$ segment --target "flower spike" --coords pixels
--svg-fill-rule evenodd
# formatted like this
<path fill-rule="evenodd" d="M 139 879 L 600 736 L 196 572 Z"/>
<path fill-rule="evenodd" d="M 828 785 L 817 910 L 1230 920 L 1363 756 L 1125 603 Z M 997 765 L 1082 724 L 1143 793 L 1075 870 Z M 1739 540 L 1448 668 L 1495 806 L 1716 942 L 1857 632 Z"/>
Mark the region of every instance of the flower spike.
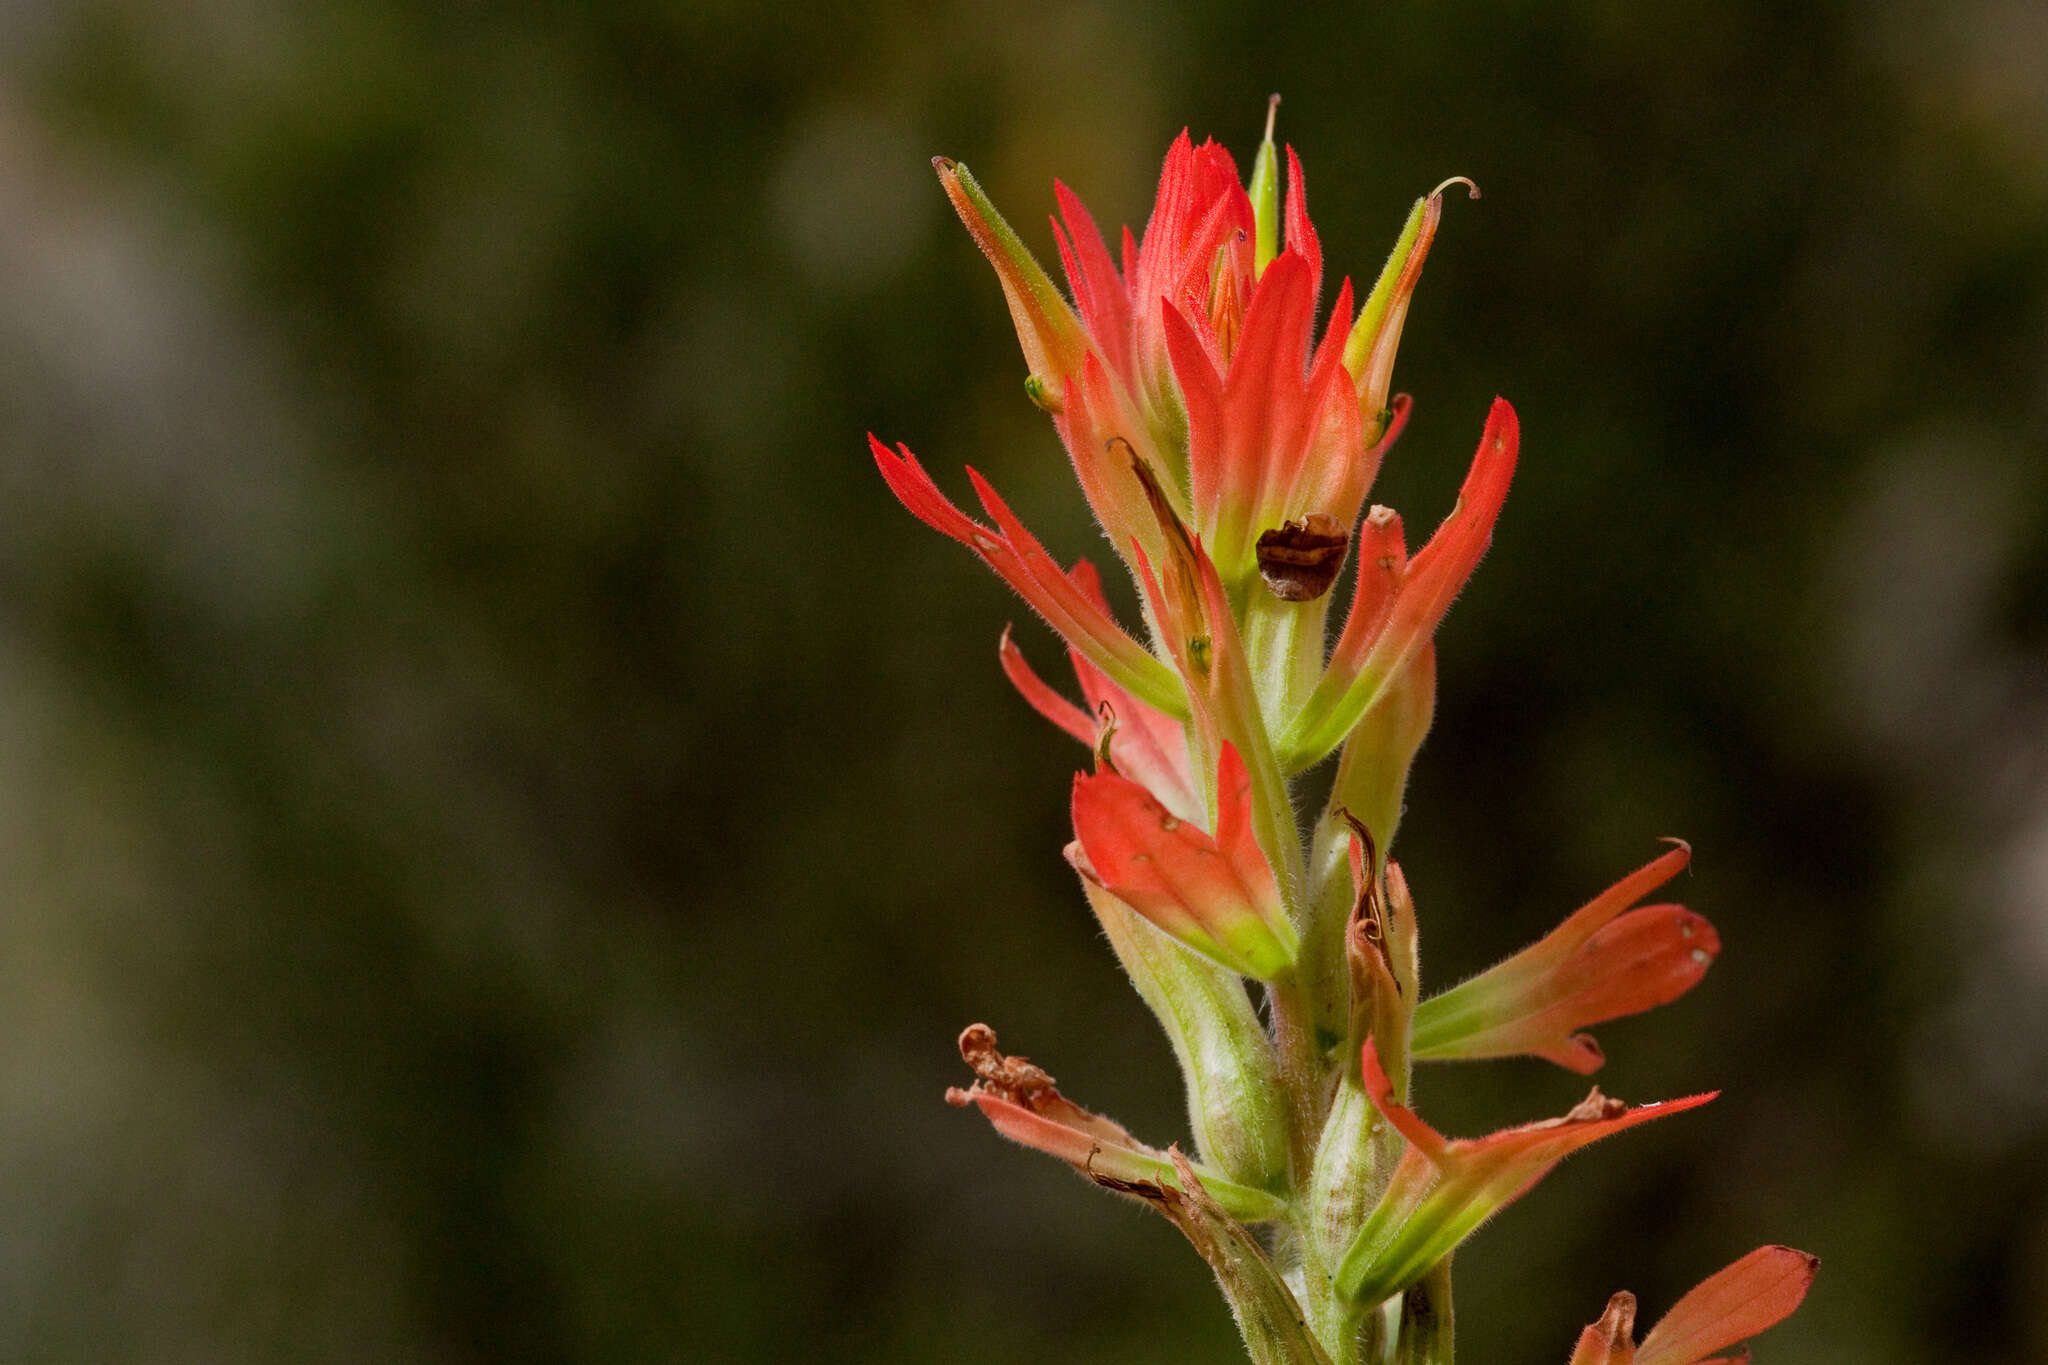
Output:
<path fill-rule="evenodd" d="M 1369 1040 L 1361 1055 L 1365 1085 L 1374 1105 L 1409 1143 L 1380 1202 L 1366 1220 L 1337 1268 L 1338 1289 L 1349 1299 L 1366 1304 L 1378 1302 L 1413 1283 L 1487 1219 L 1527 1191 L 1567 1155 L 1599 1139 L 1644 1122 L 1695 1108 L 1715 1098 L 1715 1092 L 1632 1108 L 1595 1091 L 1562 1118 L 1529 1124 L 1471 1140 L 1448 1140 L 1394 1098 L 1394 1087 Z"/>
<path fill-rule="evenodd" d="M 1597 1069 L 1605 1059 L 1597 1041 L 1576 1029 L 1643 1011 L 1674 1000 L 1700 981 L 1720 950 L 1718 935 L 1704 918 L 1676 904 L 1628 908 L 1687 865 L 1691 850 L 1682 842 L 1582 907 L 1544 939 L 1495 967 L 1424 1003 L 1414 1016 L 1413 1055 L 1426 1059 L 1478 1059 L 1526 1054 L 1541 1057 L 1583 1074 Z"/>
<path fill-rule="evenodd" d="M 945 193 L 996 272 L 1027 363 L 1026 394 L 1049 415 L 1095 518 L 1136 581 L 1145 634 L 1122 627 L 1085 560 L 1064 571 L 982 476 L 967 469 L 980 510 L 947 499 L 908 448 L 869 441 L 878 470 L 908 511 L 975 553 L 1064 637 L 1079 693 L 1041 678 L 1006 628 L 998 650 L 1002 670 L 1031 708 L 1091 752 L 1069 795 L 1074 837 L 1063 849 L 1112 953 L 1165 1033 L 1185 1086 L 1191 1161 L 1065 1099 L 1043 1069 L 1001 1053 L 985 1025 L 960 1037 L 976 1081 L 947 1099 L 979 1110 L 999 1132 L 1163 1213 L 1213 1269 L 1256 1365 L 1452 1365 L 1454 1253 L 1467 1236 L 1583 1145 L 1714 1098 L 1710 1093 L 1634 1108 L 1595 1091 L 1561 1117 L 1463 1140 L 1445 1136 L 1410 1107 L 1415 1060 L 1537 1055 L 1583 1074 L 1604 1061 L 1587 1028 L 1673 1000 L 1701 979 L 1720 947 L 1712 926 L 1680 905 L 1640 903 L 1687 864 L 1683 844 L 1615 883 L 1531 947 L 1423 1003 L 1415 904 L 1392 848 L 1411 764 L 1434 720 L 1438 627 L 1487 550 L 1520 454 L 1517 414 L 1496 398 L 1453 509 L 1412 556 L 1398 514 L 1368 503 L 1374 478 L 1411 412 L 1391 381 L 1407 314 L 1436 235 L 1453 177 L 1415 203 L 1379 275 L 1360 293 L 1344 277 L 1323 317 L 1324 254 L 1295 150 L 1275 140 L 1276 95 L 1247 181 L 1221 145 L 1174 138 L 1142 233 L 1105 233 L 1064 183 L 1050 226 L 1065 280 L 1057 286 L 962 165 L 934 160 Z M 1690 1292 L 1639 1346 L 1633 1297 L 1622 1293 L 1581 1337 L 1571 1365 L 1743 1365 L 1725 1351 L 1791 1312 L 1813 1278 L 1810 1256 L 1763 1247 Z M 1290 777 L 1341 751 L 1307 844 Z M 1351 597 L 1332 639 L 1335 586 L 1349 577 Z"/>

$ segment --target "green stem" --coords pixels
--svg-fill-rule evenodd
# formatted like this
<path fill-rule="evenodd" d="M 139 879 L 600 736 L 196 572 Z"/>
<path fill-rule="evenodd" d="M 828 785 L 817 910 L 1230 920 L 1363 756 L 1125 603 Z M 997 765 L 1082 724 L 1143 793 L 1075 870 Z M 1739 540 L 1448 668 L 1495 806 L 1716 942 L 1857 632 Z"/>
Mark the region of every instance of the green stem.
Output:
<path fill-rule="evenodd" d="M 1289 1270 L 1288 1279 L 1302 1307 L 1309 1326 L 1334 1365 L 1380 1365 L 1385 1334 L 1380 1330 L 1381 1316 L 1378 1305 L 1361 1305 L 1337 1294 L 1329 1264 L 1317 1251 L 1314 1238 L 1306 1229 L 1293 1228 L 1285 1250 L 1299 1257 Z"/>
<path fill-rule="evenodd" d="M 1309 1001 L 1295 972 L 1289 970 L 1268 984 L 1268 1003 L 1281 1084 L 1288 1098 L 1291 1184 L 1299 1187 L 1311 1170 L 1316 1141 L 1324 1115 L 1322 1068 Z"/>

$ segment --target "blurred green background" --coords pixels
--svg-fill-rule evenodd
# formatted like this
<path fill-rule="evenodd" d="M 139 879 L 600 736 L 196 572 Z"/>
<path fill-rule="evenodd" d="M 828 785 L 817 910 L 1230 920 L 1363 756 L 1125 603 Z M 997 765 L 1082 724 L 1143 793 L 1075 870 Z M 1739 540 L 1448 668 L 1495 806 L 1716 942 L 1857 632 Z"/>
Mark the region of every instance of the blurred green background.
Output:
<path fill-rule="evenodd" d="M 1442 701 L 1399 844 L 1423 913 L 1425 974 L 1441 985 L 1504 955 L 1679 833 L 1698 850 L 1681 892 L 1728 944 L 1702 989 L 1658 1015 L 1607 1026 L 1605 1089 L 1638 1100 L 1724 1086 L 1718 1104 L 1572 1161 L 1460 1254 L 1460 1338 L 1473 1362 L 1559 1362 L 1614 1288 L 1633 1287 L 1651 1318 L 1704 1274 L 1765 1240 L 1824 1257 L 1814 1297 L 1760 1348 L 1763 1362 L 2048 1361 L 2048 28 L 2038 0 L 1480 0 L 1459 6 L 1058 1 L 1002 15 L 985 3 L 456 5 L 24 0 L 0 12 L 0 1128 L 0 1358 L 12 1361 L 1236 1361 L 1208 1275 L 1171 1230 L 942 1106 L 957 1028 L 978 1018 L 1155 1142 L 1185 1132 L 1169 1054 L 1099 939 L 1058 853 L 1076 748 L 1025 710 L 995 669 L 995 637 L 1022 605 L 887 496 L 861 434 L 908 441 L 956 494 L 977 463 L 1061 555 L 1102 552 L 1048 425 L 1027 403 L 1000 293 L 929 176 L 934 152 L 967 160 L 1042 253 L 1055 173 L 1110 223 L 1143 221 L 1160 155 L 1183 123 L 1250 156 L 1269 90 L 1303 159 L 1331 274 L 1373 275 L 1413 197 L 1458 172 L 1487 194 L 1450 203 L 1395 376 L 1417 413 L 1374 494 L 1426 527 L 1445 512 L 1496 390 L 1522 412 L 1524 461 L 1491 555 L 1442 632 Z M 1529 1061 L 1425 1071 L 1421 1107 L 1454 1134 L 1563 1111 L 1583 1082 Z M 1051 638 L 1020 622 L 1025 647 L 1052 672 Z"/>

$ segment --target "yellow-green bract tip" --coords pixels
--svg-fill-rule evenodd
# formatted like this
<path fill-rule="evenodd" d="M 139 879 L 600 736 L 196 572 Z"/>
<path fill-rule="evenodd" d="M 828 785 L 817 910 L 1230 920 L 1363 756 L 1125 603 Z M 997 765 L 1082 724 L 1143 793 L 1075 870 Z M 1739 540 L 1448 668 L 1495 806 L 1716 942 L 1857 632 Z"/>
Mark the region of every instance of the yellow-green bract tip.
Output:
<path fill-rule="evenodd" d="M 1255 159 L 1248 190 L 1253 205 L 1255 225 L 1255 270 L 1262 273 L 1266 265 L 1278 255 L 1280 232 L 1280 202 L 1277 151 L 1273 137 L 1280 97 L 1277 93 L 1270 96 L 1263 138 Z"/>
<path fill-rule="evenodd" d="M 933 157 L 932 164 L 959 217 L 995 269 L 1009 305 L 1029 371 L 1052 384 L 1077 370 L 1087 350 L 1087 340 L 1078 318 L 1056 286 L 990 200 L 966 166 L 945 156 Z"/>

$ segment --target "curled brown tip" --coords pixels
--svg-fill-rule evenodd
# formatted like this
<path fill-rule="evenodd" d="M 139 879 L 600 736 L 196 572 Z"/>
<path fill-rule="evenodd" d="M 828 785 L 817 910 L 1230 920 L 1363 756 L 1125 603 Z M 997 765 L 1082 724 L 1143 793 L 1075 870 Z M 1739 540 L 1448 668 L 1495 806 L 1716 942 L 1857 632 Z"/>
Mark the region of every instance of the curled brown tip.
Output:
<path fill-rule="evenodd" d="M 959 1037 L 958 1046 L 963 1059 L 977 1075 L 976 1089 L 1018 1103 L 1029 1105 L 1034 1097 L 1055 1088 L 1054 1078 L 1022 1057 L 1005 1055 L 1000 1051 L 994 1031 L 984 1023 L 978 1022 L 967 1027 Z"/>
<path fill-rule="evenodd" d="M 1000 1059 L 996 1036 L 989 1026 L 980 1021 L 966 1027 L 958 1037 L 958 1047 L 964 1061 L 978 1071 L 987 1059 Z"/>
<path fill-rule="evenodd" d="M 1094 749 L 1098 772 L 1119 773 L 1111 754 L 1111 743 L 1118 729 L 1118 720 L 1114 707 L 1107 698 L 1099 703 L 1097 711 L 1097 734 Z"/>
<path fill-rule="evenodd" d="M 1454 176 L 1446 179 L 1433 189 L 1427 197 L 1432 199 L 1437 198 L 1452 184 L 1464 184 L 1468 190 L 1468 199 L 1477 200 L 1482 197 L 1480 189 L 1470 178 L 1462 176 Z"/>
<path fill-rule="evenodd" d="M 1375 867 L 1377 856 L 1376 844 L 1367 825 L 1348 808 L 1340 808 L 1336 813 L 1351 828 L 1363 851 L 1364 860 L 1368 869 Z"/>

